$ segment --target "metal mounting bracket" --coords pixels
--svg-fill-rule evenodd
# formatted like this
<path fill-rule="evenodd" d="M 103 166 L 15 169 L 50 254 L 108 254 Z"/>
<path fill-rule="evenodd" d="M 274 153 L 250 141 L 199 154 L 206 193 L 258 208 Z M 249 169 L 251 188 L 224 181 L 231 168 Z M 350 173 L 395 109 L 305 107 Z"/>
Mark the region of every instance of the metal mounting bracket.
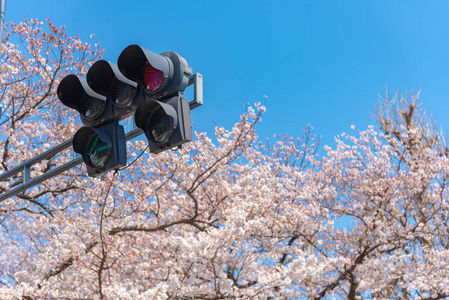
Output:
<path fill-rule="evenodd" d="M 189 77 L 189 81 L 188 86 L 192 85 L 193 83 L 194 87 L 194 99 L 188 103 L 191 110 L 202 105 L 203 103 L 203 78 L 201 74 L 199 73 L 195 73 Z"/>

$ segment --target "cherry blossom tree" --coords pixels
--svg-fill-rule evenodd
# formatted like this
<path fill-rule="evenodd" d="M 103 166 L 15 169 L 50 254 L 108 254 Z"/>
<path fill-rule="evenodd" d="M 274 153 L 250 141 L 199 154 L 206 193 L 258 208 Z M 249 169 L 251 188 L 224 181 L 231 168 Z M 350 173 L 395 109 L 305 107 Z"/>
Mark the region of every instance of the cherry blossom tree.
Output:
<path fill-rule="evenodd" d="M 195 140 L 177 150 L 143 156 L 125 170 L 106 174 L 96 179 L 87 177 L 83 166 L 73 169 L 13 198 L 0 202 L 0 299 L 363 299 L 442 299 L 449 296 L 449 252 L 448 195 L 449 163 L 444 140 L 418 108 L 418 94 L 396 100 L 396 107 L 388 97 L 376 115 L 379 126 L 336 136 L 336 148 L 325 146 L 322 156 L 317 154 L 318 140 L 306 126 L 301 138 L 279 137 L 272 143 L 261 140 L 255 132 L 266 108 L 259 104 L 247 108 L 231 129 L 216 126 L 214 137 L 196 131 Z M 0 121 L 0 172 L 5 171 L 59 143 L 72 137 L 80 124 L 75 114 L 61 105 L 54 92 L 59 82 L 68 73 L 85 74 L 89 66 L 103 55 L 97 45 L 82 43 L 78 37 L 71 37 L 48 21 L 45 26 L 35 20 L 26 20 L 22 24 L 9 24 L 2 48 L 0 80 L 1 100 L 5 112 Z M 72 159 L 69 151 L 36 165 L 31 176 L 42 174 L 55 165 Z M 128 153 L 132 159 L 145 149 L 146 140 L 142 138 L 128 144 Z M 0 193 L 22 182 L 21 177 L 0 183 Z"/>

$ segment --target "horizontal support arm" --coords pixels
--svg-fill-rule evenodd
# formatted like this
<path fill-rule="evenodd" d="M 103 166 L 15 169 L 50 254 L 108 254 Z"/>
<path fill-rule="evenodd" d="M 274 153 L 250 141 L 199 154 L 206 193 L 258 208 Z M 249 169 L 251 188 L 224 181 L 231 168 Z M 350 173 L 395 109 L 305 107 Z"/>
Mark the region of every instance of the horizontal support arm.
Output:
<path fill-rule="evenodd" d="M 0 175 L 0 181 L 5 181 L 11 177 L 16 175 L 20 172 L 24 170 L 25 166 L 30 166 L 38 163 L 42 161 L 43 160 L 48 159 L 63 151 L 68 148 L 72 146 L 72 139 L 70 139 L 56 146 L 37 156 L 33 158 L 26 161 L 18 166 L 15 167 Z"/>
<path fill-rule="evenodd" d="M 31 187 L 43 182 L 48 179 L 58 175 L 65 171 L 70 169 L 83 162 L 82 158 L 83 157 L 79 156 L 67 163 L 54 169 L 47 172 L 20 185 L 15 187 L 7 192 L 0 194 L 0 202 L 1 202 L 26 190 Z M 52 152 L 55 156 L 58 152 L 53 149 L 59 149 L 59 151 L 63 151 L 72 145 L 72 140 L 68 140 L 61 144 L 38 156 L 1 175 L 4 175 L 9 172 L 13 173 L 8 178 L 14 175 L 23 170 L 23 166 L 30 165 L 30 161 L 36 163 L 49 158 L 53 156 L 48 154 Z M 131 131 L 126 134 L 126 142 L 142 134 L 144 130 L 138 128 Z M 66 143 L 70 144 L 66 148 Z M 41 160 L 36 160 L 39 156 Z"/>

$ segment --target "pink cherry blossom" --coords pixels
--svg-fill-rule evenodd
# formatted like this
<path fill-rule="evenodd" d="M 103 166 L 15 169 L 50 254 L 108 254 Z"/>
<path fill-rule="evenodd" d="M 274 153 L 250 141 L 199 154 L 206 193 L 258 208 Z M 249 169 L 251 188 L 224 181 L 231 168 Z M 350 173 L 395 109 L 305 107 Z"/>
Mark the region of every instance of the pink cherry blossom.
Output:
<path fill-rule="evenodd" d="M 389 98 L 377 114 L 380 126 L 341 134 L 333 147 L 324 146 L 324 156 L 317 155 L 319 140 L 313 135 L 311 126 L 306 126 L 302 137 L 280 136 L 268 142 L 259 138 L 256 132 L 266 107 L 258 103 L 248 108 L 230 130 L 217 125 L 214 137 L 198 131 L 194 140 L 176 151 L 144 155 L 125 171 L 108 173 L 99 178 L 88 178 L 84 166 L 80 166 L 0 203 L 0 299 L 363 299 L 442 299 L 449 296 L 448 151 L 441 137 L 433 131 L 423 112 L 417 109 L 417 95 L 400 101 L 401 105 L 392 107 Z M 81 124 L 76 113 L 61 104 L 56 95 L 57 84 L 69 73 L 84 75 L 92 63 L 102 57 L 96 40 L 91 44 L 66 35 L 63 27 L 56 27 L 49 21 L 26 20 L 20 24 L 7 24 L 0 60 L 0 93 L 4 113 L 0 120 L 0 172 L 5 171 L 72 137 Z M 33 167 L 31 177 L 36 176 L 71 159 L 71 152 L 67 151 Z M 129 157 L 140 153 L 147 144 L 143 138 L 127 144 Z M 21 183 L 21 176 L 0 183 L 0 193 Z"/>

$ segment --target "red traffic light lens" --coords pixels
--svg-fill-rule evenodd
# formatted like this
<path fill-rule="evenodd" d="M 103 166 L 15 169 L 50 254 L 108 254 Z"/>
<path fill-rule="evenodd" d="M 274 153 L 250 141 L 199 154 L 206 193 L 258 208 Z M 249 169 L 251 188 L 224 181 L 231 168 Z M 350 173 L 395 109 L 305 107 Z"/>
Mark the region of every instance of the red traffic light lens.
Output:
<path fill-rule="evenodd" d="M 144 67 L 143 76 L 144 85 L 147 90 L 155 91 L 156 90 L 161 86 L 165 79 L 164 73 L 162 71 L 155 68 L 148 62 L 146 62 Z"/>

